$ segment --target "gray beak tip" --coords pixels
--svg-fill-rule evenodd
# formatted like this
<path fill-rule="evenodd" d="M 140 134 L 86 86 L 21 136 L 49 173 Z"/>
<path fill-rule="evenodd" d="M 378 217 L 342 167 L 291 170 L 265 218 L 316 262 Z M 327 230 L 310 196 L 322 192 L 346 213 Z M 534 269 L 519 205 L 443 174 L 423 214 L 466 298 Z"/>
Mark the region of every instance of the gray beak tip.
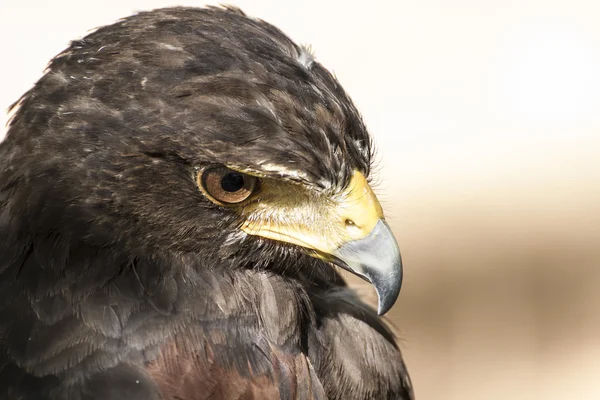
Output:
<path fill-rule="evenodd" d="M 382 315 L 389 311 L 396 301 L 398 297 L 402 283 L 403 272 L 399 248 L 391 230 L 385 221 L 381 218 L 367 237 L 347 243 L 340 247 L 334 255 L 340 261 L 339 265 L 372 283 L 378 293 L 378 314 Z"/>
<path fill-rule="evenodd" d="M 378 315 L 383 315 L 389 311 L 395 303 L 399 295 L 402 282 L 402 272 L 401 265 L 393 270 L 396 272 L 395 276 L 390 276 L 387 280 L 371 281 L 377 292 L 378 298 Z"/>

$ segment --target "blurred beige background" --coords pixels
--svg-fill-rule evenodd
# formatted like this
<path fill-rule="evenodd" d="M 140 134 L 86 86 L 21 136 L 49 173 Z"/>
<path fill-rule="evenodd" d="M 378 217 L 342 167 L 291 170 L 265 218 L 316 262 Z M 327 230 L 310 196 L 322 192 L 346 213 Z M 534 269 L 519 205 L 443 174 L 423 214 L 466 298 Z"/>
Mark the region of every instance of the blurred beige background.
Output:
<path fill-rule="evenodd" d="M 600 252 L 600 3 L 596 0 L 501 0 L 337 1 L 230 0 L 250 14 L 274 23 L 298 42 L 312 45 L 319 60 L 335 73 L 359 106 L 379 148 L 379 194 L 402 248 L 406 274 L 403 292 L 390 317 L 402 333 L 403 347 L 419 399 L 558 399 L 600 399 Z M 103 2 L 2 0 L 0 4 L 0 108 L 5 109 L 39 78 L 46 63 L 71 40 L 85 35 L 88 29 L 107 24 L 136 11 L 171 5 L 202 5 L 194 1 L 144 0 L 108 0 Z"/>

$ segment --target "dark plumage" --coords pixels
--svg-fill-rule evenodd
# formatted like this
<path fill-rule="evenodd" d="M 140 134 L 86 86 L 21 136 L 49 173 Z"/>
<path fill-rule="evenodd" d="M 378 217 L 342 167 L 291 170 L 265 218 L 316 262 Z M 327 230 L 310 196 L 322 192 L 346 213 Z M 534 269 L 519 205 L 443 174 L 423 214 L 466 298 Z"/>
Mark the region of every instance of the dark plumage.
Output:
<path fill-rule="evenodd" d="M 44 77 L 22 97 L 0 151 L 0 399 L 23 400 L 62 399 L 76 400 L 227 399 L 412 399 L 412 387 L 393 336 L 376 314 L 351 292 L 329 262 L 309 256 L 300 246 L 246 233 L 239 226 L 251 205 L 234 208 L 215 204 L 198 187 L 196 175 L 209 165 L 224 165 L 261 178 L 263 191 L 270 185 L 286 185 L 311 199 L 325 198 L 347 188 L 355 170 L 368 177 L 371 160 L 370 138 L 354 106 L 332 75 L 276 28 L 233 9 L 172 8 L 140 13 L 74 42 L 51 62 Z"/>

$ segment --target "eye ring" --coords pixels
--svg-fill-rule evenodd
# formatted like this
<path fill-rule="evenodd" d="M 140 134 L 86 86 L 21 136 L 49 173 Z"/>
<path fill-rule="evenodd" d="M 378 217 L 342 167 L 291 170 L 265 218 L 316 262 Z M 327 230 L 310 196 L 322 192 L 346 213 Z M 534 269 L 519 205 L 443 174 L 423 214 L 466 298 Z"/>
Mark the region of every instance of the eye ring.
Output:
<path fill-rule="evenodd" d="M 202 192 L 213 202 L 220 205 L 239 205 L 246 201 L 257 189 L 258 178 L 231 169 L 224 166 L 213 166 L 200 170 L 197 175 L 197 183 Z"/>

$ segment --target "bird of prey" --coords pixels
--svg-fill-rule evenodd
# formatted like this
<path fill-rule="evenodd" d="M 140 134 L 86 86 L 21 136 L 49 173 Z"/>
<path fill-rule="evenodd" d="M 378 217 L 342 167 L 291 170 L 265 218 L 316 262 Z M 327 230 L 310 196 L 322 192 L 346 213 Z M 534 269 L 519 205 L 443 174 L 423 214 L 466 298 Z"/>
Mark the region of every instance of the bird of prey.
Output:
<path fill-rule="evenodd" d="M 233 8 L 169 8 L 136 14 L 78 40 L 51 61 L 43 77 L 18 101 L 5 139 L 0 146 L 0 400 L 392 399 L 413 399 L 411 384 L 396 340 L 379 316 L 391 308 L 401 287 L 400 251 L 368 182 L 373 154 L 371 140 L 356 109 L 336 79 L 306 51 L 273 26 Z M 340 266 L 372 282 L 379 296 L 378 311 L 372 310 L 348 288 L 335 266 Z"/>

